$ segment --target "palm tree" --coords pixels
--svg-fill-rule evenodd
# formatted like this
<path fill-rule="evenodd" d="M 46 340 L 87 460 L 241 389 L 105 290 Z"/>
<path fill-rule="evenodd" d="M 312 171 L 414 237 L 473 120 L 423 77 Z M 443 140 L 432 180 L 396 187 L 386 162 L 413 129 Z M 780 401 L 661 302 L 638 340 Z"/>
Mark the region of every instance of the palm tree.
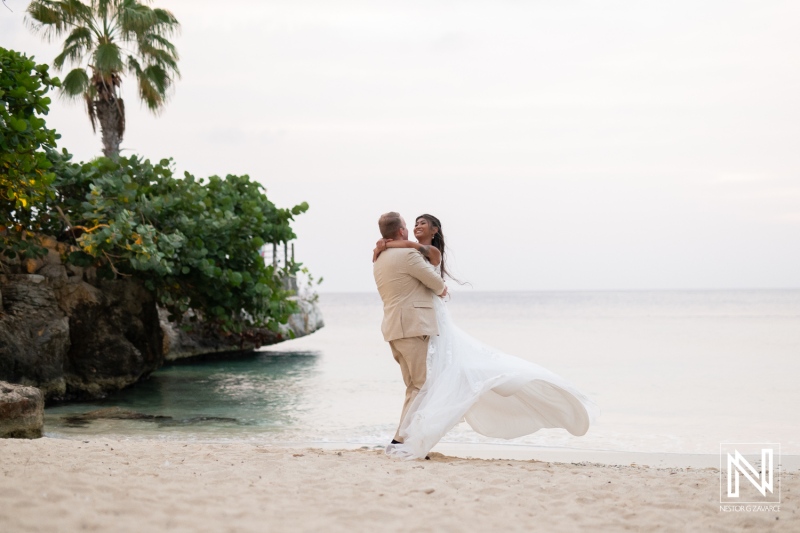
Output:
<path fill-rule="evenodd" d="M 176 77 L 180 76 L 177 64 L 178 56 L 175 46 L 167 39 L 179 30 L 179 23 L 172 13 L 163 9 L 148 7 L 149 0 L 33 0 L 27 9 L 28 21 L 31 28 L 49 40 L 67 34 L 61 53 L 53 61 L 55 68 L 60 69 L 68 62 L 78 66 L 65 75 L 60 92 L 68 98 L 85 100 L 88 113 L 94 132 L 99 122 L 102 136 L 104 155 L 115 159 L 118 155 L 125 128 L 125 110 L 120 91 L 123 73 L 131 74 L 136 79 L 140 98 L 153 113 L 158 113 L 165 103 L 168 90 Z"/>

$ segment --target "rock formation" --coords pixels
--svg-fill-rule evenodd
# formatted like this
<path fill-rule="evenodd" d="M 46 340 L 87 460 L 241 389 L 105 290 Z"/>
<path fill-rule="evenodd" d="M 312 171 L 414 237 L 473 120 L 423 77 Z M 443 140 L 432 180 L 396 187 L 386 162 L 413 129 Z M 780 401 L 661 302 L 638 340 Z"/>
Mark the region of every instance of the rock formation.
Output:
<path fill-rule="evenodd" d="M 168 314 L 164 309 L 159 309 L 160 320 L 164 341 L 163 350 L 166 361 L 175 361 L 210 354 L 239 354 L 252 351 L 260 347 L 311 334 L 324 326 L 321 312 L 316 304 L 306 300 L 296 299 L 300 311 L 290 316 L 288 322 L 277 332 L 266 329 L 252 329 L 244 335 L 224 335 L 199 329 L 187 332 L 168 320 Z"/>
<path fill-rule="evenodd" d="M 321 314 L 315 304 L 302 300 L 297 301 L 302 312 L 292 316 L 280 332 L 254 330 L 243 336 L 226 336 L 210 333 L 184 331 L 167 320 L 166 313 L 159 312 L 153 295 L 134 279 L 98 280 L 93 268 L 83 268 L 65 264 L 63 258 L 76 248 L 44 236 L 40 241 L 49 251 L 42 259 L 0 262 L 0 380 L 39 387 L 47 400 L 98 398 L 133 384 L 153 372 L 165 362 L 209 353 L 250 351 L 262 346 L 309 334 L 323 326 Z"/>
<path fill-rule="evenodd" d="M 6 274 L 0 275 L 0 292 L 2 299 L 0 310 L 0 379 L 41 388 L 47 399 L 95 398 L 131 385 L 163 364 L 162 337 L 154 297 L 135 280 L 97 280 L 93 270 L 64 265 L 61 258 L 70 251 L 70 246 L 45 237 L 42 242 L 49 252 L 44 258 L 6 266 Z"/>
<path fill-rule="evenodd" d="M 0 381 L 0 438 L 37 438 L 42 437 L 44 404 L 44 396 L 38 388 L 18 385 Z"/>

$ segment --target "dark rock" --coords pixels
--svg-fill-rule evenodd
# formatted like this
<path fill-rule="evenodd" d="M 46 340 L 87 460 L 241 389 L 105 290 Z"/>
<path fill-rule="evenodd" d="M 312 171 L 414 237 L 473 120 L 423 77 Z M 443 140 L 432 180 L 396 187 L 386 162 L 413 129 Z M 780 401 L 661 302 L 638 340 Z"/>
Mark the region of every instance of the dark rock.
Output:
<path fill-rule="evenodd" d="M 40 268 L 36 273 L 50 279 L 67 279 L 67 270 L 64 265 L 47 264 Z"/>
<path fill-rule="evenodd" d="M 67 391 L 64 375 L 64 361 L 70 348 L 69 319 L 59 307 L 52 286 L 29 275 L 5 276 L 5 282 L 0 288 L 3 294 L 4 311 L 0 318 L 0 379 L 25 385 L 34 385 L 40 388 L 46 397 L 61 397 Z"/>
<path fill-rule="evenodd" d="M 198 416 L 181 419 L 175 419 L 171 416 L 151 415 L 134 411 L 128 410 L 115 406 L 91 411 L 84 413 L 74 414 L 62 416 L 62 420 L 68 425 L 75 427 L 84 427 L 94 420 L 136 420 L 151 421 L 159 424 L 159 426 L 166 427 L 201 424 L 211 422 L 220 422 L 235 423 L 239 421 L 234 418 L 210 416 Z"/>
<path fill-rule="evenodd" d="M 298 299 L 299 312 L 291 315 L 285 325 L 277 332 L 262 328 L 253 328 L 241 334 L 223 335 L 214 330 L 203 329 L 202 322 L 193 322 L 194 329 L 187 331 L 169 320 L 167 310 L 159 309 L 160 322 L 163 333 L 163 349 L 165 360 L 171 362 L 189 359 L 195 360 L 215 354 L 222 358 L 239 357 L 245 354 L 256 354 L 255 350 L 262 346 L 273 345 L 289 339 L 302 337 L 311 334 L 324 326 L 321 312 L 315 302 Z M 190 311 L 184 319 L 191 318 L 194 314 Z"/>
<path fill-rule="evenodd" d="M 239 419 L 227 417 L 207 416 L 197 416 L 181 419 L 176 419 L 169 417 L 165 420 L 159 420 L 158 422 L 160 427 L 167 427 L 191 425 L 198 425 L 211 422 L 237 423 Z"/>
<path fill-rule="evenodd" d="M 95 286 L 74 278 L 49 279 L 36 275 L 5 275 L 0 290 L 3 295 L 3 313 L 0 317 L 0 379 L 40 387 L 48 399 L 96 398 L 131 385 L 161 366 L 163 359 L 161 332 L 154 297 L 138 283 L 131 280 L 104 281 Z"/>
<path fill-rule="evenodd" d="M 44 396 L 40 390 L 34 387 L 24 386 L 0 381 L 0 438 L 41 438 L 43 428 Z"/>
<path fill-rule="evenodd" d="M 262 345 L 273 344 L 282 340 L 279 333 L 266 330 L 258 342 L 243 336 L 232 334 L 224 335 L 212 328 L 204 328 L 202 322 L 188 322 L 194 328 L 187 330 L 169 321 L 167 311 L 159 308 L 160 325 L 163 336 L 163 349 L 166 361 L 172 361 L 189 358 L 199 357 L 211 354 L 219 354 L 251 352 Z M 192 315 L 191 310 L 185 318 L 189 319 Z"/>
<path fill-rule="evenodd" d="M 128 420 L 152 420 L 156 421 L 161 420 L 170 419 L 171 417 L 156 415 L 151 415 L 123 409 L 115 406 L 116 407 L 105 408 L 77 414 L 66 415 L 61 418 L 68 425 L 81 427 L 86 425 L 93 420 L 107 419 Z"/>
<path fill-rule="evenodd" d="M 64 367 L 68 393 L 75 397 L 100 397 L 109 392 L 119 390 L 134 383 L 160 367 L 163 362 L 162 337 L 154 297 L 140 284 L 131 280 L 102 281 L 97 288 L 85 282 L 61 285 L 57 291 L 59 303 L 69 316 L 70 349 L 65 360 Z"/>
<path fill-rule="evenodd" d="M 76 277 L 79 279 L 83 279 L 86 268 L 70 264 L 66 265 L 67 275 L 70 277 Z"/>

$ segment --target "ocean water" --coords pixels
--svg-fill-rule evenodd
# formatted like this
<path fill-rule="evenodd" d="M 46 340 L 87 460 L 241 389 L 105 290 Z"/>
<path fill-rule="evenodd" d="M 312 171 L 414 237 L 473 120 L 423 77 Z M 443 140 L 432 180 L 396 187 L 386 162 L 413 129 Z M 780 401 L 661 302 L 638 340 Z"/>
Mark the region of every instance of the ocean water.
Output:
<path fill-rule="evenodd" d="M 694 454 L 717 454 L 720 442 L 780 442 L 783 455 L 800 455 L 800 290 L 731 291 L 644 291 L 487 293 L 468 291 L 454 292 L 448 303 L 456 323 L 475 337 L 506 352 L 540 364 L 573 382 L 596 402 L 603 413 L 587 435 L 576 438 L 563 430 L 551 429 L 510 441 L 482 437 L 461 423 L 442 440 L 442 446 L 464 446 L 477 450 L 501 445 L 537 449 Z M 67 437 L 109 435 L 116 437 L 213 440 L 240 440 L 283 445 L 383 445 L 392 438 L 405 394 L 400 371 L 380 333 L 382 307 L 375 293 L 321 294 L 320 303 L 327 326 L 313 335 L 270 347 L 250 358 L 168 366 L 154 373 L 147 381 L 102 401 L 64 405 L 46 409 L 46 434 Z M 65 415 L 114 406 L 164 418 L 148 420 L 96 420 L 84 425 L 68 424 Z"/>

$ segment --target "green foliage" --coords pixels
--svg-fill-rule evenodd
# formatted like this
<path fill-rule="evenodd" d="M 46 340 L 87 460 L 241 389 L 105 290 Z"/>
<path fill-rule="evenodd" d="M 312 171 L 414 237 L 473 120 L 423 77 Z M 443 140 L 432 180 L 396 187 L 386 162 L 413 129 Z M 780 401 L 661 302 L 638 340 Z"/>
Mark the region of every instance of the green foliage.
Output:
<path fill-rule="evenodd" d="M 37 65 L 33 59 L 17 52 L 0 48 L 0 253 L 11 259 L 21 255 L 31 258 L 41 254 L 45 251 L 29 239 L 37 231 L 41 229 L 41 206 L 53 193 L 51 185 L 55 177 L 46 150 L 54 148 L 59 137 L 53 130 L 47 128 L 43 116 L 47 114 L 51 100 L 46 95 L 50 88 L 59 86 L 59 80 L 48 76 L 48 65 Z"/>
<path fill-rule="evenodd" d="M 266 327 L 276 330 L 296 309 L 282 283 L 283 276 L 294 273 L 300 265 L 293 265 L 289 271 L 277 272 L 260 257 L 259 250 L 266 243 L 285 242 L 295 238 L 289 222 L 309 208 L 306 202 L 287 210 L 278 208 L 267 198 L 261 185 L 245 176 L 210 177 L 206 182 L 187 173 L 183 179 L 174 179 L 169 159 L 156 164 L 135 157 L 115 159 L 101 158 L 83 165 L 75 165 L 62 158 L 59 164 L 58 195 L 57 202 L 63 212 L 63 219 L 83 252 L 69 257 L 72 262 L 84 264 L 93 262 L 104 277 L 134 275 L 145 280 L 146 286 L 156 292 L 161 303 L 178 319 L 189 309 L 202 311 L 204 321 L 230 331 L 240 331 L 246 327 Z"/>

